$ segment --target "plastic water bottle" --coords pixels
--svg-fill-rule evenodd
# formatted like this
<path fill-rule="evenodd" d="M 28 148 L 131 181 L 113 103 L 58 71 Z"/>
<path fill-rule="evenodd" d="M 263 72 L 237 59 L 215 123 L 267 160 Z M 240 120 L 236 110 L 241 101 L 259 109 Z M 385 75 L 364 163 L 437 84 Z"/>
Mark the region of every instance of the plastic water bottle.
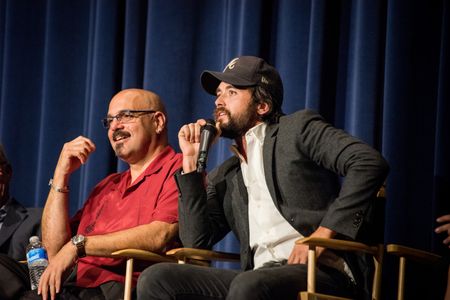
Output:
<path fill-rule="evenodd" d="M 48 260 L 47 253 L 40 240 L 38 236 L 32 236 L 29 240 L 29 244 L 26 249 L 26 253 L 31 285 L 31 289 L 33 290 L 37 289 L 39 284 L 40 278 L 42 274 L 48 265 Z"/>

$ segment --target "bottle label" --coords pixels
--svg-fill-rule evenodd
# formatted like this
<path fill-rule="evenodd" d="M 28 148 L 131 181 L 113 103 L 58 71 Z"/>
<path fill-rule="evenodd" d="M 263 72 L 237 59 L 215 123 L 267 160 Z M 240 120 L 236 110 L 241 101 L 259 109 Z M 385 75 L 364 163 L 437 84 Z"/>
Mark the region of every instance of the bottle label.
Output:
<path fill-rule="evenodd" d="M 41 259 L 46 259 L 47 261 L 47 254 L 44 248 L 36 248 L 38 249 L 33 249 L 27 252 L 27 259 L 28 263 L 31 263 L 36 260 Z"/>

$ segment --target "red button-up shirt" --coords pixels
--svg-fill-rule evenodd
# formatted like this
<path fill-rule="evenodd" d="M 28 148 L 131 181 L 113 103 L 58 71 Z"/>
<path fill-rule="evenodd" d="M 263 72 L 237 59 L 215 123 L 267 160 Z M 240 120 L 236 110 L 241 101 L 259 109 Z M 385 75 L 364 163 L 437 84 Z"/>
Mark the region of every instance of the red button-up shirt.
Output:
<path fill-rule="evenodd" d="M 72 218 L 71 222 L 78 223 L 78 233 L 86 236 L 99 235 L 110 233 L 157 221 L 172 223 L 178 222 L 178 215 L 177 204 L 178 194 L 173 175 L 181 166 L 181 155 L 177 153 L 168 145 L 163 151 L 131 185 L 131 178 L 130 171 L 112 174 L 100 182 L 94 189 L 81 210 Z M 108 281 L 115 281 L 124 282 L 125 266 L 125 260 L 112 258 L 87 256 L 78 260 L 77 279 L 77 285 L 84 287 L 95 287 Z M 133 281 L 136 282 L 139 272 L 135 272 Z"/>

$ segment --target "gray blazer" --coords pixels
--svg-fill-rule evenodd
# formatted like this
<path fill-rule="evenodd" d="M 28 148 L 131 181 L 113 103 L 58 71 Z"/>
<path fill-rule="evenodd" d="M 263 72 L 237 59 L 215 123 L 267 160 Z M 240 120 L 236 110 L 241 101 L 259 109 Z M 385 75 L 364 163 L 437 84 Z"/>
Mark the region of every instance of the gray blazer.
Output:
<path fill-rule="evenodd" d="M 321 116 L 309 110 L 303 110 L 280 118 L 279 124 L 268 125 L 263 147 L 264 167 L 267 186 L 278 210 L 293 227 L 304 236 L 308 236 L 321 225 L 335 231 L 343 238 L 356 239 L 367 213 L 379 188 L 382 184 L 388 172 L 388 165 L 378 152 L 359 140 L 325 122 Z M 244 184 L 238 157 L 232 157 L 210 172 L 206 179 L 206 190 L 202 175 L 195 173 L 175 174 L 180 194 L 179 212 L 180 236 L 184 246 L 189 247 L 210 248 L 232 230 L 240 242 L 241 266 L 243 270 L 252 269 L 253 263 L 249 241 L 248 200 L 247 191 Z M 340 185 L 338 175 L 346 177 Z"/>
<path fill-rule="evenodd" d="M 4 253 L 17 260 L 26 260 L 26 248 L 30 236 L 36 235 L 41 236 L 40 225 L 42 213 L 42 208 L 26 208 L 14 199 L 11 199 L 11 201 L 7 206 L 7 214 L 0 231 L 0 253 Z"/>

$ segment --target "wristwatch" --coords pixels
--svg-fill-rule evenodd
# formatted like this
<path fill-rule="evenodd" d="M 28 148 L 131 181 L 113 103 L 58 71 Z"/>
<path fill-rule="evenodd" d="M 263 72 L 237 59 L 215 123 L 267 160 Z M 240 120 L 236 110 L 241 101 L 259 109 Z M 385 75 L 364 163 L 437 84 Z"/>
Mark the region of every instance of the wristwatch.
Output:
<path fill-rule="evenodd" d="M 76 246 L 77 250 L 77 254 L 78 258 L 81 258 L 86 256 L 85 247 L 86 237 L 82 235 L 78 234 L 78 235 L 73 236 L 71 240 L 72 244 Z"/>

